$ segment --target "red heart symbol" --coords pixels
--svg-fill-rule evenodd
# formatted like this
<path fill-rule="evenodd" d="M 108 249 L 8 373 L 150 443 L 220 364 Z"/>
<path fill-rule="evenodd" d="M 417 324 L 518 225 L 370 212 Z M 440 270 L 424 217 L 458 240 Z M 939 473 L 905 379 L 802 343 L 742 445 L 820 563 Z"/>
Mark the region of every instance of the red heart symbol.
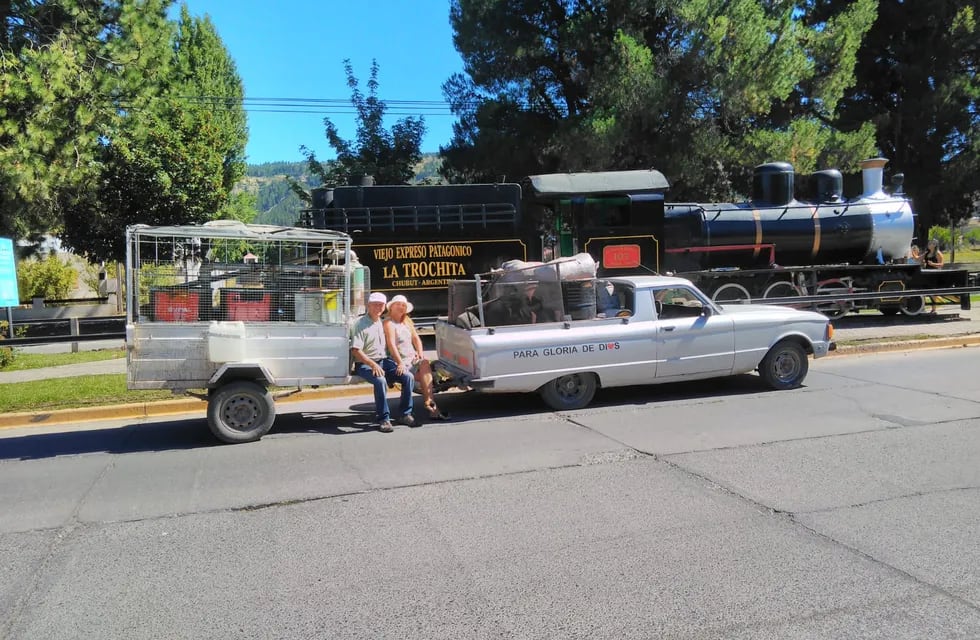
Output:
<path fill-rule="evenodd" d="M 605 347 L 609 350 L 615 349 L 615 343 L 607 343 Z"/>

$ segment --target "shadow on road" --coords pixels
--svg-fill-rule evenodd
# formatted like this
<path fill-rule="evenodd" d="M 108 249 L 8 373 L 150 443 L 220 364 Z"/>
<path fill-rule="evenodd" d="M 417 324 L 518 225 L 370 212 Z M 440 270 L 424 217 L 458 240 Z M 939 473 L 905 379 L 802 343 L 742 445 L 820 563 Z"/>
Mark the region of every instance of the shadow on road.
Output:
<path fill-rule="evenodd" d="M 224 445 L 213 438 L 203 417 L 134 423 L 119 427 L 50 433 L 31 434 L 0 439 L 0 460 L 29 460 L 92 454 L 124 454 L 202 449 Z M 638 408 L 663 402 L 721 398 L 765 392 L 765 388 L 757 375 L 746 375 L 702 381 L 638 386 L 599 390 L 589 409 L 632 406 Z M 441 394 L 438 398 L 441 409 L 453 415 L 451 421 L 427 422 L 417 396 L 416 413 L 422 427 L 438 425 L 451 428 L 486 419 L 519 418 L 553 414 L 537 394 L 481 394 L 469 392 Z M 268 437 L 309 434 L 336 435 L 371 434 L 377 430 L 372 423 L 373 403 L 360 401 L 343 412 L 289 411 L 289 405 L 280 405 L 276 422 Z M 398 408 L 396 398 L 391 408 Z"/>
<path fill-rule="evenodd" d="M 860 314 L 853 314 L 831 320 L 837 330 L 900 326 L 904 327 L 917 326 L 927 327 L 931 326 L 970 321 L 968 317 L 963 317 L 956 311 L 940 311 L 935 314 L 925 313 L 914 316 L 908 316 L 901 314 L 888 316 L 870 313 Z"/>

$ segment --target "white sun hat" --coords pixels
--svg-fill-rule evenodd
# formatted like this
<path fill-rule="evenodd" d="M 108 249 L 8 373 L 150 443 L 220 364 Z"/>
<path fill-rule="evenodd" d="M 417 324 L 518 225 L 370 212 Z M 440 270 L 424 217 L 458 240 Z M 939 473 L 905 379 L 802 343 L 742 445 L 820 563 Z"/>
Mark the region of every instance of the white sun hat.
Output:
<path fill-rule="evenodd" d="M 385 294 L 380 292 L 374 292 L 370 294 L 368 301 L 370 303 L 380 303 L 384 304 L 387 302 L 387 298 Z"/>
<path fill-rule="evenodd" d="M 414 310 L 414 305 L 410 302 L 407 299 L 404 295 L 399 294 L 394 296 L 387 304 L 387 308 L 390 313 L 391 304 L 398 303 L 404 303 L 407 307 L 406 314 L 410 313 Z"/>

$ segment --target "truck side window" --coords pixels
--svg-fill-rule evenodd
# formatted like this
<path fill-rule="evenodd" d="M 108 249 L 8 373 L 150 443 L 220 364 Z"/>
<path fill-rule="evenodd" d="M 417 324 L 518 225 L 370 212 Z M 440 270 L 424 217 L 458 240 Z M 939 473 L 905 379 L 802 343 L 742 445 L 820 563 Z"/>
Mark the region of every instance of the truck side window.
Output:
<path fill-rule="evenodd" d="M 635 313 L 634 300 L 634 292 L 630 287 L 600 279 L 597 283 L 596 298 L 596 311 L 598 317 L 629 317 Z"/>
<path fill-rule="evenodd" d="M 699 317 L 703 311 L 703 303 L 688 289 L 681 287 L 670 287 L 668 288 L 658 289 L 653 292 L 655 308 L 659 319 L 666 319 L 688 317 Z"/>

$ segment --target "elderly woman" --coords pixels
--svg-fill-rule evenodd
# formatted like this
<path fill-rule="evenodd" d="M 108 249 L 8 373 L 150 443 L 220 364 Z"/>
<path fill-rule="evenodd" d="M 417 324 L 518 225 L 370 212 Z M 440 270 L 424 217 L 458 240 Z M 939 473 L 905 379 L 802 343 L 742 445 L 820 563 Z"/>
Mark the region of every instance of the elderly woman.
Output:
<path fill-rule="evenodd" d="M 388 317 L 384 322 L 384 327 L 388 351 L 397 365 L 396 374 L 408 373 L 412 374 L 418 385 L 430 418 L 436 420 L 444 420 L 449 418 L 448 414 L 441 412 L 435 402 L 433 391 L 433 377 L 430 363 L 424 356 L 424 351 L 421 340 L 409 315 L 414 308 L 404 295 L 396 295 L 387 304 Z"/>

